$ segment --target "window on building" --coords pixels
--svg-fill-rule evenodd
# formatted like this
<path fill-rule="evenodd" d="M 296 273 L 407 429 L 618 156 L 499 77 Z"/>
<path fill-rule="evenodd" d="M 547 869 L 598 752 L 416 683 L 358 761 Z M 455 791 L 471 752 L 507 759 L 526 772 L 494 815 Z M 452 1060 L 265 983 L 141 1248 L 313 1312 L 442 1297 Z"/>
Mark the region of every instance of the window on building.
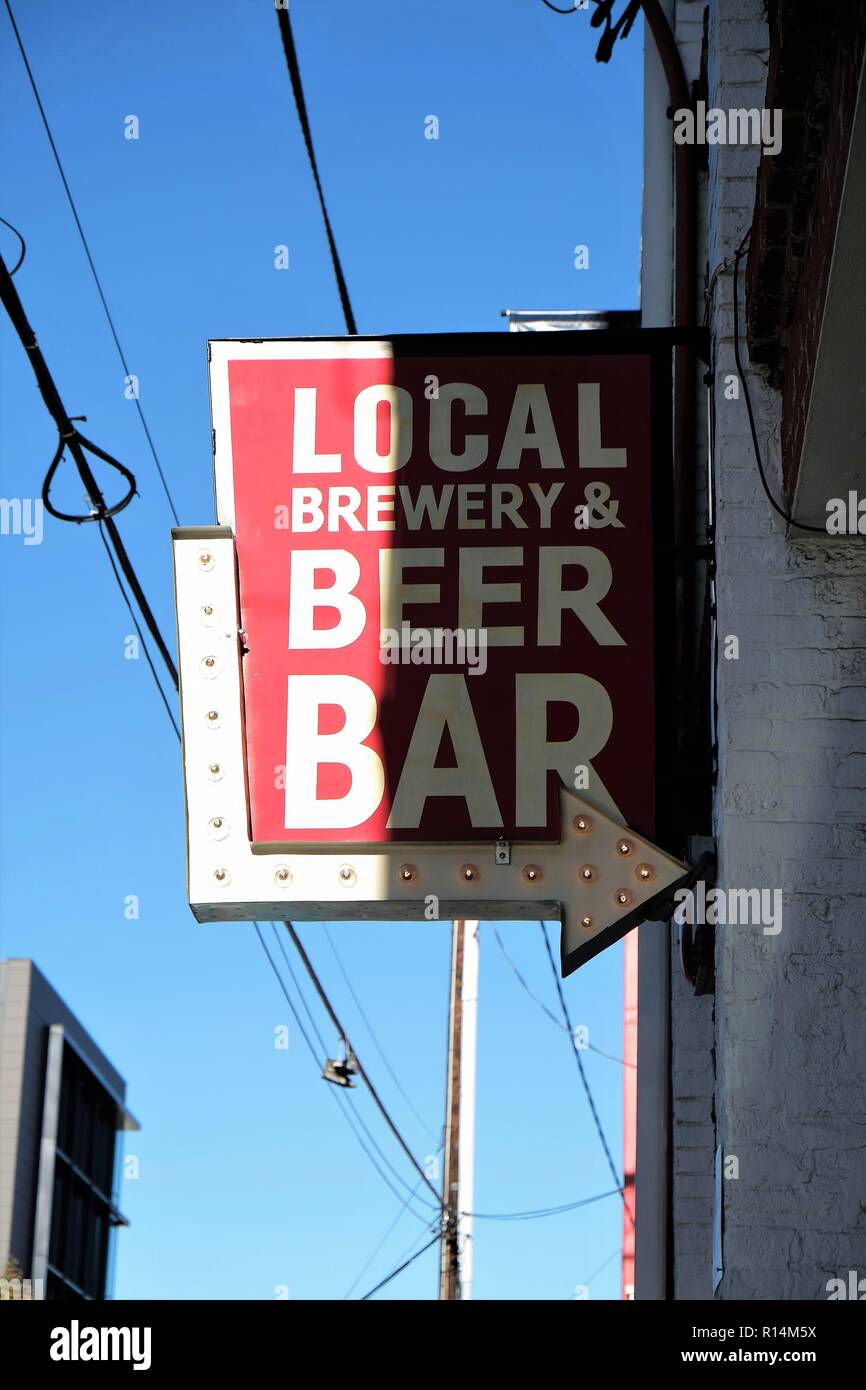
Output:
<path fill-rule="evenodd" d="M 57 1140 L 52 1217 L 46 1297 L 53 1300 L 102 1299 L 105 1295 L 112 1228 L 122 1220 L 113 1203 L 112 1190 L 117 1130 L 117 1106 L 103 1086 L 68 1044 L 64 1049 Z"/>

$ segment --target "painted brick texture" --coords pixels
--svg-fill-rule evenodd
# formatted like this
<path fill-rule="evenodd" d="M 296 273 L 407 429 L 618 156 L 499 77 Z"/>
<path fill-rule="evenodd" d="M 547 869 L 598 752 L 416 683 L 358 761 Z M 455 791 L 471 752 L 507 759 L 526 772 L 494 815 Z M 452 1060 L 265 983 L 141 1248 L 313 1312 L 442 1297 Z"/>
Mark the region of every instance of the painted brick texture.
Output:
<path fill-rule="evenodd" d="M 671 943 L 671 1119 L 674 1158 L 672 1185 L 673 1296 L 678 1300 L 699 1300 L 711 1297 L 714 1127 L 713 1120 L 714 1060 L 713 997 L 696 997 L 682 970 L 678 939 L 674 928 Z M 703 45 L 705 0 L 678 0 L 675 16 L 675 31 L 688 82 L 699 80 Z M 697 203 L 697 231 L 699 248 L 706 245 L 709 198 L 707 173 L 698 174 Z M 698 468 L 696 541 L 703 541 L 706 531 L 707 493 L 704 468 Z M 695 435 L 703 442 L 707 429 L 705 395 L 699 373 Z M 698 302 L 697 321 L 703 316 L 703 302 Z"/>
<path fill-rule="evenodd" d="M 725 400 L 725 375 L 734 372 L 731 271 L 719 277 L 711 323 L 716 364 L 716 467 L 719 633 L 739 637 L 739 658 L 718 663 L 720 774 L 714 809 L 721 886 L 782 889 L 783 930 L 768 936 L 758 924 L 717 930 L 716 1041 L 718 1141 L 739 1160 L 739 1177 L 724 1182 L 724 1272 L 719 1297 L 752 1300 L 825 1299 L 827 1279 L 866 1269 L 866 679 L 866 547 L 860 539 L 787 538 L 762 491 L 748 432 L 744 400 Z M 716 0 L 710 7 L 710 100 L 717 107 L 764 105 L 763 85 L 753 85 L 754 59 L 768 49 L 763 0 Z M 714 268 L 733 252 L 752 217 L 758 152 L 719 146 L 710 148 L 709 264 Z M 782 397 L 750 370 L 748 380 L 770 486 L 781 497 Z M 682 1121 L 675 1136 L 675 1163 L 688 1153 Z"/>
<path fill-rule="evenodd" d="M 673 1206 L 674 1284 L 673 1293 L 675 1300 L 701 1300 L 711 1298 L 714 1126 L 714 1071 L 713 996 L 696 997 L 682 970 L 678 941 L 673 937 L 671 967 L 672 996 L 671 1019 L 671 1100 L 674 1154 L 673 1173 Z"/>

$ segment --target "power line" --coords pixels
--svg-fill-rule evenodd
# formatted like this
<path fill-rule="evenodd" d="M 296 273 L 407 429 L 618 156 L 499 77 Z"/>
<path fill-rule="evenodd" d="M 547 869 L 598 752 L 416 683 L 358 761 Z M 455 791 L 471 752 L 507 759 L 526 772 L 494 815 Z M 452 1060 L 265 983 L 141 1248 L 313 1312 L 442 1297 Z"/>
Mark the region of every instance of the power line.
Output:
<path fill-rule="evenodd" d="M 114 521 L 114 516 L 128 505 L 136 491 L 135 478 L 128 468 L 82 435 L 67 412 L 30 324 L 5 261 L 0 256 L 0 299 L 27 354 L 44 402 L 58 430 L 58 445 L 42 486 L 42 500 L 48 511 L 57 518 L 78 523 L 103 521 L 123 573 L 164 661 L 175 689 L 179 687 L 177 671 Z M 65 450 L 71 454 L 92 505 L 89 515 L 72 515 L 59 512 L 50 501 L 50 485 Z M 85 450 L 108 464 L 123 475 L 128 485 L 127 494 L 112 507 L 108 507 L 85 456 Z"/>
<path fill-rule="evenodd" d="M 493 923 L 493 933 L 505 960 L 529 997 L 536 1005 L 557 1028 L 564 1032 L 568 1031 L 566 1025 L 557 1017 L 553 1013 L 539 996 L 534 992 L 517 966 L 507 949 L 497 927 Z M 593 1044 L 587 1043 L 586 1047 L 600 1056 L 624 1066 L 636 1069 L 634 1063 L 630 1063 L 615 1055 L 604 1051 Z"/>
<path fill-rule="evenodd" d="M 426 1214 L 419 1212 L 411 1205 L 412 1191 L 407 1197 L 396 1188 L 380 1166 L 362 1138 L 358 1128 L 360 1117 L 348 1102 L 342 1092 L 328 1084 L 328 1092 L 347 1122 L 363 1152 L 398 1203 L 407 1203 L 407 1208 L 413 1217 L 427 1229 L 430 1229 L 430 1212 L 434 1209 L 424 1203 Z M 373 1142 L 374 1150 L 381 1156 L 381 1149 Z M 369 1129 L 363 1125 L 364 1132 L 369 1136 Z M 395 1171 L 388 1165 L 392 1173 Z"/>
<path fill-rule="evenodd" d="M 328 1091 L 341 1110 L 362 1149 L 397 1201 L 401 1203 L 409 1203 L 408 1209 L 414 1217 L 426 1227 L 430 1228 L 430 1214 L 439 1210 L 419 1196 L 415 1198 L 415 1190 L 397 1172 L 385 1155 L 360 1113 L 350 1103 L 344 1090 L 328 1084 Z M 405 1190 L 406 1196 L 398 1190 L 386 1176 L 359 1134 L 359 1129 L 363 1132 L 372 1148 L 378 1156 L 384 1166 Z M 417 1201 L 427 1214 L 422 1214 L 411 1205 L 413 1200 Z"/>
<path fill-rule="evenodd" d="M 328 214 L 312 141 L 312 135 L 303 90 L 297 53 L 287 6 L 277 8 L 276 13 L 295 103 L 320 204 L 347 332 L 354 337 L 358 332 L 342 267 Z"/>
<path fill-rule="evenodd" d="M 556 1027 L 565 1031 L 565 1026 L 560 1019 L 555 1016 L 552 1011 L 532 989 L 508 952 L 497 927 L 493 923 L 493 933 L 505 960 L 529 997 Z"/>
<path fill-rule="evenodd" d="M 432 1239 L 413 1255 L 397 1267 L 387 1276 L 364 1295 L 360 1301 L 366 1301 L 383 1288 L 413 1263 L 430 1248 L 442 1239 L 442 1234 L 438 1231 Z"/>
<path fill-rule="evenodd" d="M 98 529 L 101 541 L 119 589 L 129 612 L 153 678 L 172 726 L 179 742 L 182 742 L 180 731 L 159 678 L 132 605 L 126 592 L 109 546 L 107 542 L 100 522 Z"/>
<path fill-rule="evenodd" d="M 25 49 L 10 4 L 10 0 L 5 0 L 5 5 L 50 146 L 85 254 L 126 378 L 131 376 L 126 357 L 124 353 L 72 194 Z M 165 494 L 176 525 L 180 525 L 178 514 L 149 428 L 137 393 L 133 400 Z"/>
<path fill-rule="evenodd" d="M 384 1153 L 359 1111 L 350 1103 L 345 1089 L 336 1087 L 329 1083 L 328 1090 L 342 1112 L 362 1149 L 397 1201 L 401 1203 L 409 1203 L 408 1209 L 417 1220 L 429 1228 L 431 1213 L 438 1213 L 438 1209 L 421 1197 L 415 1197 L 415 1191 L 397 1171 Z M 400 1192 L 386 1176 L 370 1149 L 374 1151 L 381 1163 L 404 1190 Z M 424 1210 L 424 1215 L 411 1204 L 414 1199 Z M 362 1139 L 360 1131 L 366 1136 L 367 1143 Z"/>
<path fill-rule="evenodd" d="M 10 275 L 14 276 L 24 262 L 26 254 L 26 245 L 22 235 L 15 226 L 4 218 L 0 217 L 0 222 L 5 226 L 11 230 L 18 240 L 21 248 L 19 257 L 17 261 L 10 271 Z"/>
<path fill-rule="evenodd" d="M 541 922 L 540 927 L 564 1019 L 572 1046 L 579 1073 L 590 1108 L 595 1126 L 618 1191 L 622 1194 L 623 1205 L 634 1225 L 633 1217 L 626 1201 L 623 1183 L 617 1171 L 586 1075 L 579 1049 L 576 1043 L 570 1017 L 549 941 L 545 923 Z"/>
<path fill-rule="evenodd" d="M 615 1189 L 591 1197 L 569 1202 L 546 1208 L 504 1213 L 460 1212 L 461 1215 L 474 1217 L 478 1219 L 510 1221 L 515 1220 L 527 1220 L 538 1219 L 549 1216 L 562 1214 L 605 1199 L 613 1195 L 622 1194 L 622 1188 L 614 1168 L 614 1177 L 618 1184 Z M 326 997 L 309 959 L 292 925 L 287 922 L 286 926 L 299 950 L 301 957 L 326 1008 L 342 1040 L 349 1046 L 347 1037 L 337 1016 Z M 371 1091 L 373 1097 L 402 1146 L 420 1173 L 419 1166 L 397 1131 L 364 1073 L 360 1063 L 358 1063 L 359 1073 L 366 1082 Z M 440 1201 L 439 1196 L 422 1172 L 421 1176 Z M 593 1103 L 590 1096 L 590 1103 L 597 1118 Z M 295 980 L 296 989 L 300 989 Z M 414 1191 L 410 1196 L 414 1196 Z"/>
<path fill-rule="evenodd" d="M 561 1215 L 595 1203 L 616 1195 L 621 1195 L 623 1190 L 620 1186 L 606 1192 L 589 1197 L 547 1208 L 520 1212 L 500 1213 L 486 1213 L 482 1212 L 460 1213 L 478 1220 L 513 1221 L 519 1221 L 540 1219 L 550 1216 Z"/>
<path fill-rule="evenodd" d="M 258 922 L 254 922 L 253 925 L 263 950 L 303 1039 L 316 1065 L 318 1072 L 322 1070 L 322 1061 L 317 1054 L 314 1046 L 301 1020 L 296 1007 L 279 972 L 278 968 L 267 947 Z M 340 1099 L 329 1087 L 329 1091 L 340 1112 L 347 1122 L 362 1150 L 385 1184 L 398 1201 L 404 1202 L 402 1196 L 394 1187 L 366 1146 L 358 1131 L 357 1122 L 364 1124 L 359 1117 L 352 1112 L 351 1108 L 340 1103 Z M 421 1215 L 410 1206 L 411 1214 L 429 1228 L 429 1219 Z M 293 977 L 296 989 L 305 1007 L 307 1007 L 302 992 Z M 387 1162 L 367 1130 L 368 1135 L 385 1163 Z"/>
<path fill-rule="evenodd" d="M 604 1271 L 613 1260 L 615 1258 L 621 1254 L 621 1249 L 618 1245 L 606 1259 L 584 1282 L 584 1287 L 589 1288 L 592 1282 L 600 1273 Z"/>
<path fill-rule="evenodd" d="M 326 924 L 324 924 L 324 934 L 333 953 L 353 1000 L 374 1044 L 396 1087 L 416 1118 L 435 1142 L 438 1142 L 438 1137 L 426 1123 L 400 1082 L 379 1042 L 348 975 Z"/>
<path fill-rule="evenodd" d="M 272 928 L 290 976 L 302 1003 L 325 1056 L 328 1056 L 328 1047 L 324 1041 L 294 973 L 283 943 L 278 933 L 276 923 L 272 922 Z M 360 1113 L 353 1111 L 354 1117 L 383 1162 L 397 1182 L 409 1192 L 412 1197 L 414 1193 L 405 1180 L 396 1170 L 383 1152 Z M 421 1204 L 429 1210 L 439 1210 L 441 1204 L 437 1195 L 437 1208 L 423 1200 Z M 346 1042 L 344 1035 L 340 1033 L 341 1041 Z M 342 1098 L 348 1103 L 348 1098 L 344 1094 Z"/>
<path fill-rule="evenodd" d="M 377 1092 L 358 1057 L 356 1050 L 352 1048 L 359 1075 L 364 1082 L 387 1125 L 423 1181 L 433 1194 L 440 1208 L 444 1205 L 443 1199 L 432 1184 L 408 1145 Z M 293 925 L 290 921 L 285 921 L 285 926 L 300 956 L 310 978 L 341 1039 L 350 1047 L 348 1037 L 324 989 Z"/>
<path fill-rule="evenodd" d="M 407 1211 L 411 1199 L 407 1197 L 372 1253 L 367 1260 L 344 1296 L 342 1301 L 347 1301 L 368 1269 L 372 1264 L 395 1228 Z M 413 1194 L 417 1192 L 421 1185 L 420 1180 L 415 1187 Z"/>
<path fill-rule="evenodd" d="M 290 977 L 297 993 L 300 998 L 308 1019 L 322 1050 L 323 1057 L 328 1058 L 328 1047 L 322 1036 L 311 1010 L 296 978 L 280 935 L 276 923 L 272 921 L 271 925 L 272 931 L 283 958 Z"/>
<path fill-rule="evenodd" d="M 335 1097 L 344 1102 L 347 1111 L 359 1125 L 382 1162 L 394 1178 L 409 1195 L 410 1202 L 414 1197 L 416 1189 L 412 1189 L 409 1184 L 398 1172 L 382 1150 L 362 1116 L 350 1103 L 345 1089 L 341 1088 L 334 1091 Z M 440 1206 L 437 1198 L 437 1207 L 420 1196 L 414 1199 L 429 1212 L 440 1212 Z M 400 1193 L 396 1191 L 397 1200 L 403 1200 Z M 429 1226 L 429 1217 L 422 1218 Z M 418 1215 L 413 1208 L 413 1215 Z"/>
<path fill-rule="evenodd" d="M 318 1067 L 322 1065 L 318 1058 L 317 1054 L 300 1018 L 277 967 L 268 950 L 258 922 L 254 920 L 253 925 L 261 945 L 293 1016 L 295 1022 L 307 1047 Z"/>

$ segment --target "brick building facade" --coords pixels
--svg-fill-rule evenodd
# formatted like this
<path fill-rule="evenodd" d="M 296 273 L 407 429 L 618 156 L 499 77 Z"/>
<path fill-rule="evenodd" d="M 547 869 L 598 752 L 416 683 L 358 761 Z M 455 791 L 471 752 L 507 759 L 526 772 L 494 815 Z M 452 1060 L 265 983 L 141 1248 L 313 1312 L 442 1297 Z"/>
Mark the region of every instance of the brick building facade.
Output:
<path fill-rule="evenodd" d="M 667 1132 L 640 1147 L 640 1112 L 657 1104 L 657 1079 L 639 1083 L 637 1298 L 827 1299 L 828 1280 L 866 1269 L 866 547 L 865 535 L 828 535 L 825 524 L 829 499 L 866 495 L 866 355 L 862 349 L 866 280 L 854 233 L 866 210 L 866 126 L 863 84 L 866 8 L 846 0 L 823 9 L 783 0 L 670 0 L 667 9 L 695 100 L 720 110 L 748 108 L 782 111 L 782 148 L 775 156 L 751 144 L 709 143 L 698 177 L 698 305 L 707 310 L 712 366 L 711 460 L 714 495 L 718 776 L 711 800 L 719 887 L 780 889 L 783 929 L 774 935 L 757 926 L 718 926 L 715 933 L 715 992 L 696 995 L 682 968 L 676 930 L 670 944 Z M 657 267 L 672 242 L 671 150 L 659 134 L 671 117 L 648 35 L 643 297 L 661 323 Z M 667 1169 L 668 1222 L 641 1220 L 641 1161 Z M 762 484 L 749 422 L 747 394 L 753 407 L 758 449 L 770 492 L 785 513 L 821 530 L 799 530 L 774 511 Z M 741 377 L 734 353 L 734 255 L 752 229 L 739 266 L 738 294 Z M 701 476 L 707 477 L 706 419 L 699 416 L 696 442 Z M 707 536 L 707 514 L 698 517 L 697 540 Z"/>

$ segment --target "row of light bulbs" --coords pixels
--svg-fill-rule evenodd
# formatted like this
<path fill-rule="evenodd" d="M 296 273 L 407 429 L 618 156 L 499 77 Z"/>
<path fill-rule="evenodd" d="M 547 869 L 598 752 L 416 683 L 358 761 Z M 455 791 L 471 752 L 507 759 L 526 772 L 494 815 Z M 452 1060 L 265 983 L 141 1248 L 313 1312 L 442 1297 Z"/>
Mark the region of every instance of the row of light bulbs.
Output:
<path fill-rule="evenodd" d="M 230 830 L 221 817 L 215 817 L 208 823 L 212 839 L 224 839 Z M 292 872 L 286 865 L 279 865 L 274 872 L 274 881 L 277 886 L 285 888 L 292 884 Z M 592 818 L 583 814 L 574 817 L 573 828 L 581 835 L 591 833 L 593 826 Z M 526 882 L 532 884 L 540 881 L 543 876 L 541 868 L 534 864 L 525 865 L 521 875 Z M 338 877 L 345 886 L 352 886 L 358 877 L 352 865 L 342 865 L 338 871 Z M 459 876 L 466 883 L 476 882 L 480 876 L 477 866 L 467 863 L 460 867 Z M 650 882 L 656 873 L 649 863 L 639 863 L 635 869 L 635 876 L 643 883 Z M 627 907 L 634 901 L 634 894 L 629 889 L 619 888 L 614 895 L 616 906 Z M 593 865 L 585 864 L 578 871 L 579 880 L 587 885 L 598 877 L 598 871 Z M 416 866 L 406 863 L 398 871 L 398 876 L 403 883 L 413 882 L 417 876 Z M 634 852 L 634 845 L 623 837 L 617 842 L 616 852 L 624 860 Z M 216 658 L 209 656 L 202 661 L 206 676 L 212 677 L 220 670 Z M 226 868 L 217 868 L 213 873 L 214 881 L 225 887 L 232 879 Z M 209 727 L 214 729 L 220 726 L 219 712 L 214 709 L 207 711 L 205 718 Z M 208 767 L 208 774 L 212 780 L 221 780 L 223 773 L 220 763 L 212 762 Z M 201 567 L 206 570 L 213 568 L 213 558 L 207 552 L 198 557 Z M 588 914 L 581 917 L 581 925 L 587 929 L 593 927 L 593 918 Z M 214 616 L 212 605 L 205 605 L 201 612 L 206 621 Z"/>

